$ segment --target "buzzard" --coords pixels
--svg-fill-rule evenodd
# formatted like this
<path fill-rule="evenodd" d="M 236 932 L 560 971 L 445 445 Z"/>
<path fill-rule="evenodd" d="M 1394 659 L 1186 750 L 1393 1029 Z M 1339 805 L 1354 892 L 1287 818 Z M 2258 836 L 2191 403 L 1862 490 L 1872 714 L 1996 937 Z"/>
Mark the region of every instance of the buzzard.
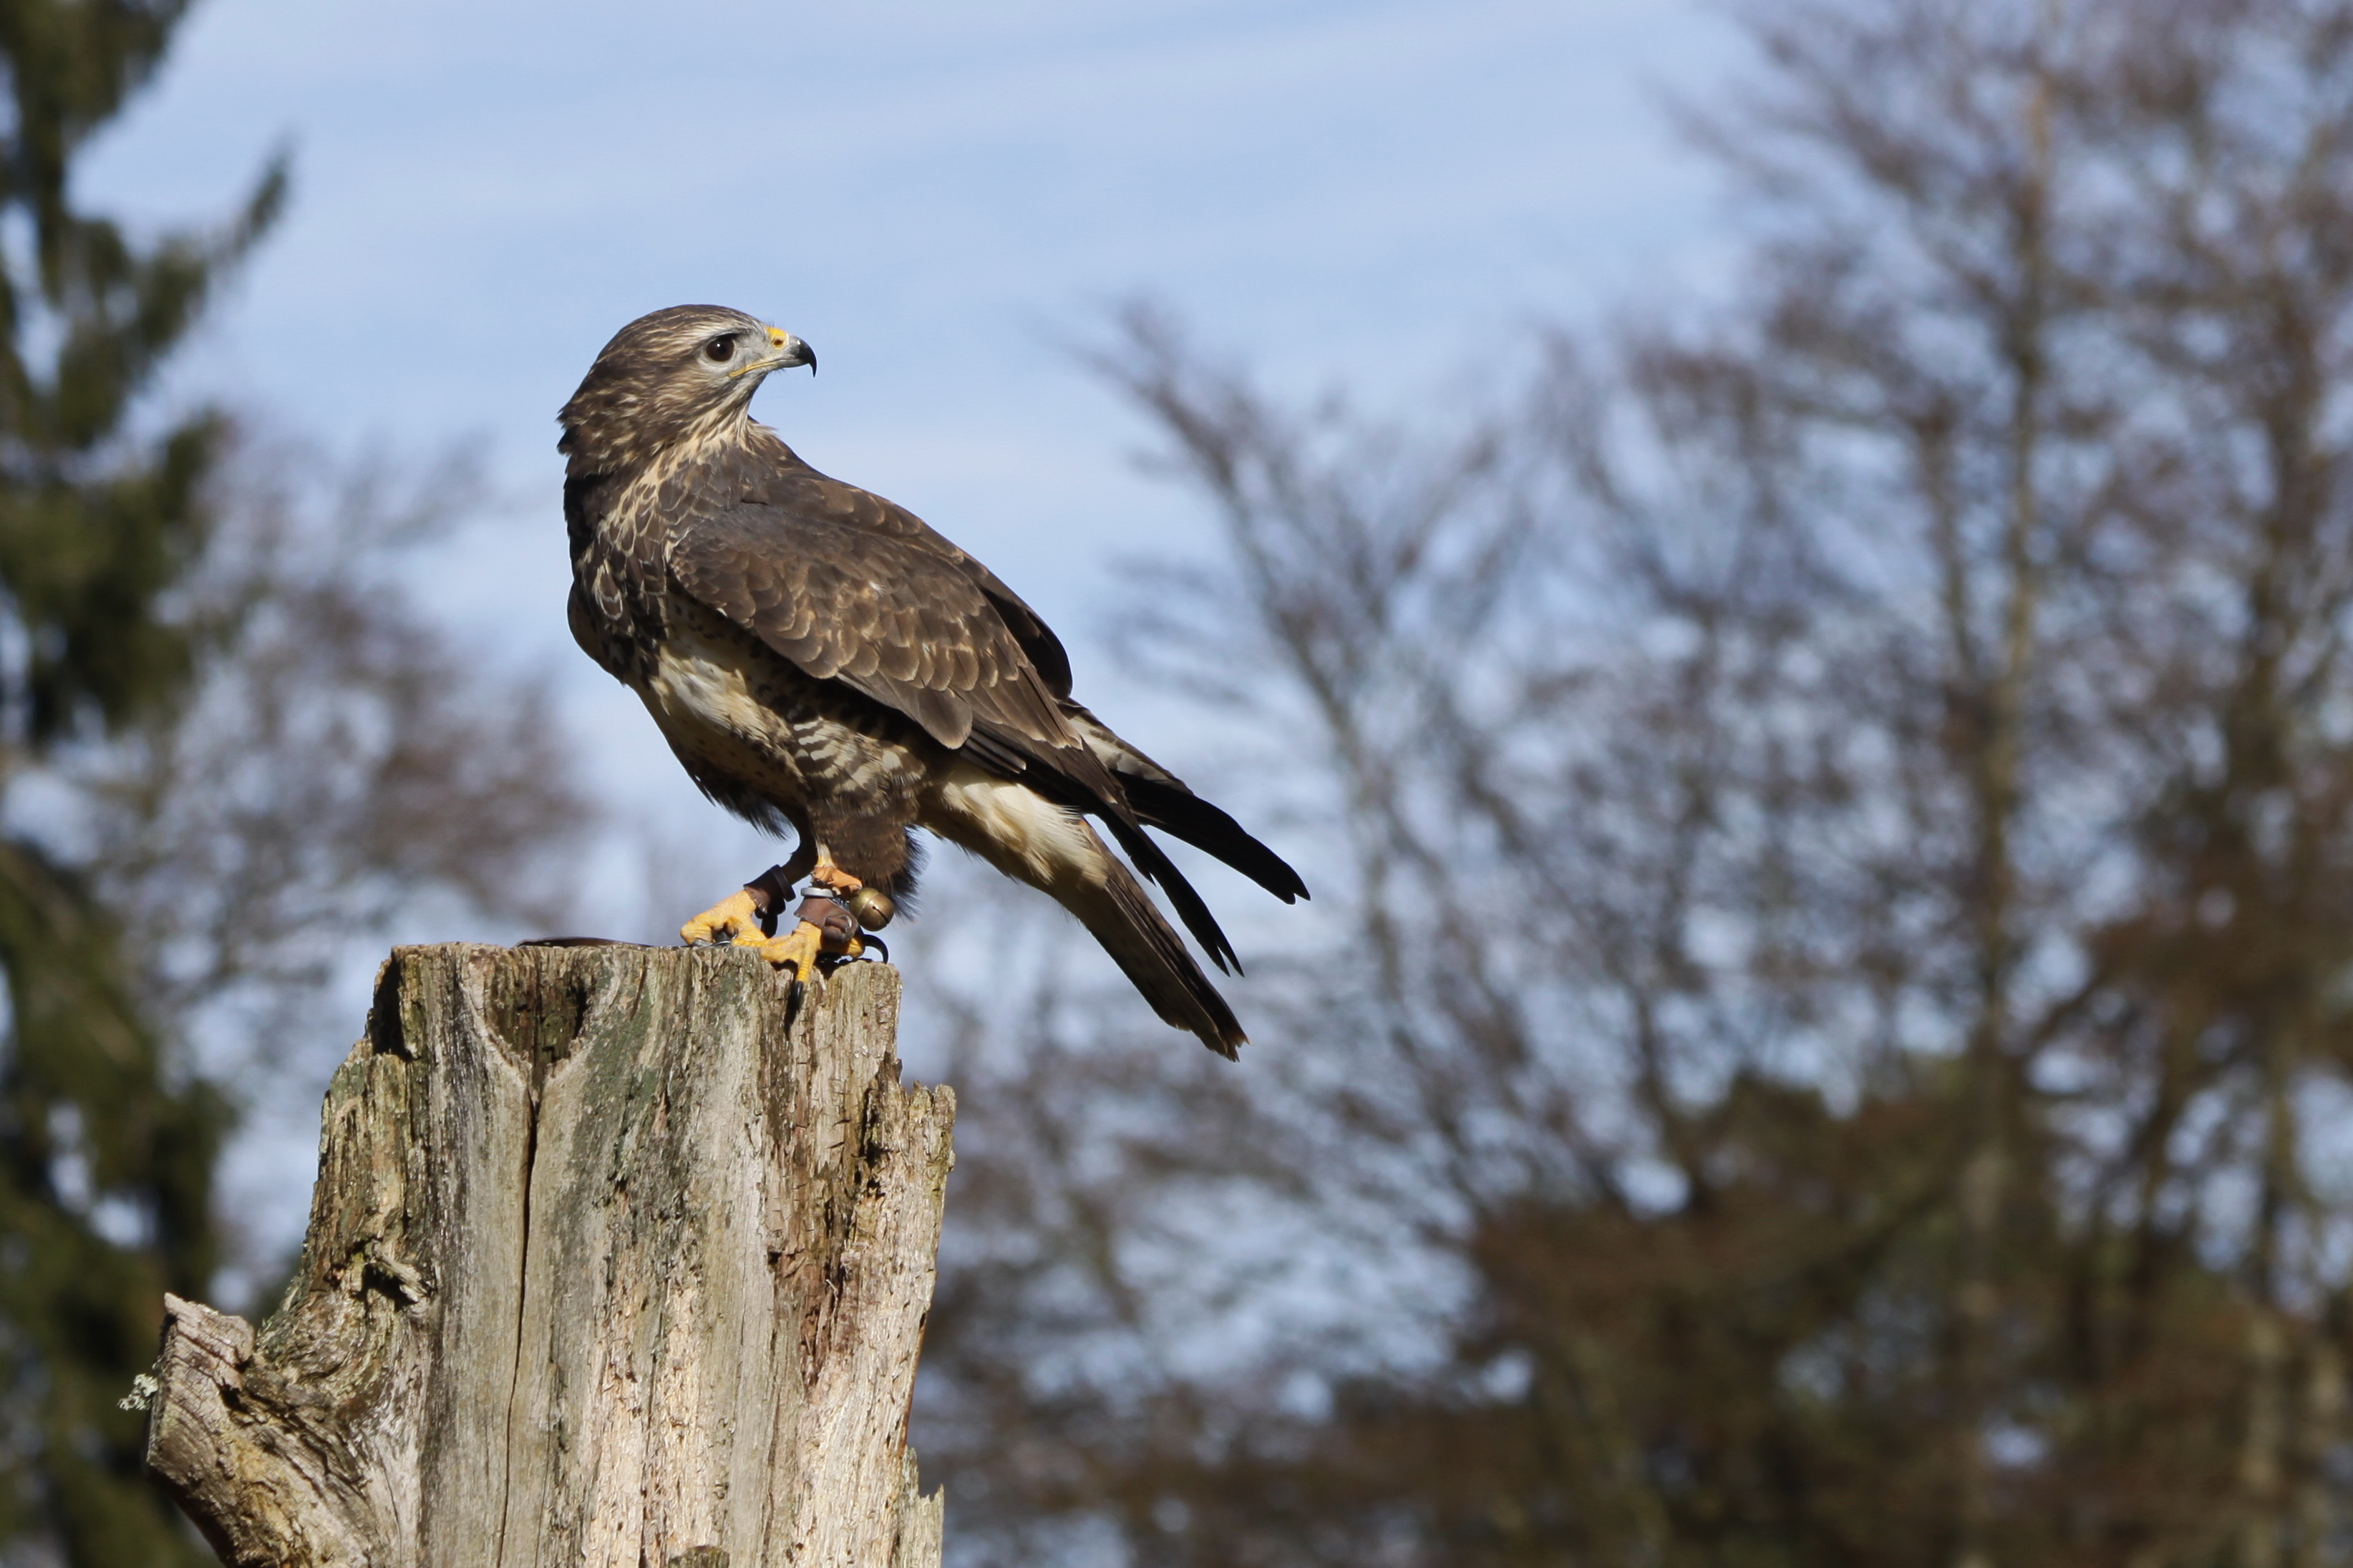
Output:
<path fill-rule="evenodd" d="M 1145 830 L 1155 827 L 1209 852 L 1289 903 L 1307 894 L 1293 867 L 1074 701 L 1066 650 L 1039 616 L 994 574 L 902 507 L 816 471 L 747 412 L 754 392 L 772 371 L 816 363 L 803 341 L 733 309 L 682 305 L 638 318 L 608 342 L 562 412 L 565 518 L 574 572 L 568 618 L 581 647 L 639 697 L 681 763 L 708 798 L 765 829 L 795 833 L 794 856 L 682 927 L 684 940 L 748 944 L 806 979 L 822 952 L 857 950 L 856 925 L 878 930 L 912 891 L 920 859 L 912 829 L 923 827 L 1057 900 L 1096 938 L 1161 1018 L 1231 1058 L 1245 1037 L 1232 1012 L 1138 881 L 1087 819 L 1101 823 L 1139 872 L 1161 886 L 1187 927 L 1221 972 L 1235 962 L 1232 948 L 1198 895 Z M 786 934 L 775 935 L 788 891 L 807 877 L 813 889 Z"/>

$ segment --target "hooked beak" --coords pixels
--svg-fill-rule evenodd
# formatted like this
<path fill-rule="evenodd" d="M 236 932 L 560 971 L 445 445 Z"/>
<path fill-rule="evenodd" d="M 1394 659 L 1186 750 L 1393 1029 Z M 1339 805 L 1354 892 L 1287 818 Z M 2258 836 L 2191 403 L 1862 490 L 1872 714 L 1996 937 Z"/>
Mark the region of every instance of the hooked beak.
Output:
<path fill-rule="evenodd" d="M 730 374 L 730 380 L 752 374 L 763 374 L 776 370 L 807 366 L 815 375 L 817 361 L 814 352 L 807 342 L 794 334 L 771 327 L 766 330 L 771 353 L 740 366 Z"/>

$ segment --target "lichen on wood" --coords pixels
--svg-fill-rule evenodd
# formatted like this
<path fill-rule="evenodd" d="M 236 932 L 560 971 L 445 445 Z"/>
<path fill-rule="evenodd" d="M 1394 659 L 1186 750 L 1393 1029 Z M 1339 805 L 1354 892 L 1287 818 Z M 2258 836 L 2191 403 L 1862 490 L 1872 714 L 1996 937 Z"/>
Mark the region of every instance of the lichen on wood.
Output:
<path fill-rule="evenodd" d="M 367 1029 L 326 1093 L 319 1179 L 301 1260 L 280 1309 L 260 1326 L 173 1298 L 150 1407 L 149 1466 L 230 1563 L 749 1568 L 790 1564 L 929 1568 L 939 1560 L 942 1500 L 919 1494 L 905 1422 L 934 1265 L 953 1116 L 950 1092 L 899 1083 L 896 973 L 882 964 L 847 965 L 793 1006 L 787 984 L 750 952 L 610 946 L 508 949 L 456 944 L 396 950 L 384 970 Z"/>

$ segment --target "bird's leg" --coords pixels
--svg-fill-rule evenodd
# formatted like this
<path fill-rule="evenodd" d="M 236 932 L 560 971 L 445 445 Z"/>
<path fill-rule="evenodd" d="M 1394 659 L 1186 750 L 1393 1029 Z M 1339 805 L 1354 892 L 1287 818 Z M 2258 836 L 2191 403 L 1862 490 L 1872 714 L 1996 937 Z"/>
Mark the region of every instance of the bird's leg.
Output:
<path fill-rule="evenodd" d="M 838 898 L 861 889 L 863 882 L 837 867 L 821 847 L 810 875 L 811 891 L 795 912 L 795 925 L 788 933 L 762 941 L 738 936 L 737 943 L 759 946 L 763 957 L 780 966 L 791 965 L 797 980 L 805 983 L 814 973 L 821 956 L 857 957 L 863 950 L 857 921 Z"/>
<path fill-rule="evenodd" d="M 785 903 L 800 868 L 792 862 L 770 868 L 734 894 L 681 926 L 681 938 L 691 945 L 719 942 L 756 948 L 770 963 L 793 968 L 797 980 L 807 981 L 823 956 L 857 957 L 863 950 L 858 921 L 839 900 L 863 889 L 862 881 L 839 868 L 820 847 L 808 871 L 811 891 L 794 913 L 794 925 L 785 935 L 775 935 Z"/>
<path fill-rule="evenodd" d="M 806 983 L 816 972 L 817 962 L 823 953 L 824 933 L 819 926 L 806 921 L 798 921 L 787 934 L 766 939 L 759 944 L 761 957 L 779 967 L 790 967 L 797 982 Z"/>
<path fill-rule="evenodd" d="M 856 957 L 864 951 L 854 919 L 842 905 L 821 894 L 812 894 L 795 912 L 795 923 L 789 933 L 746 945 L 757 945 L 763 957 L 779 967 L 790 965 L 797 981 L 806 982 L 815 972 L 821 957 Z"/>

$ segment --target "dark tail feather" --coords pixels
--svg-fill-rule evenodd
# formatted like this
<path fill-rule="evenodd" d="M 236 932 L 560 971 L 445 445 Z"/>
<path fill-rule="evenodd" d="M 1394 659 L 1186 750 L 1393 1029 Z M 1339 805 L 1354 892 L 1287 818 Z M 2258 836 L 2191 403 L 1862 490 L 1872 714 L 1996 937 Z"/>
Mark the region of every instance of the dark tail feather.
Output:
<path fill-rule="evenodd" d="M 1058 897 L 1096 939 L 1162 1019 L 1173 1026 L 1194 1032 L 1211 1050 L 1231 1060 L 1246 1039 L 1236 1016 L 1136 879 L 1105 851 L 1108 875 L 1100 887 L 1058 891 Z"/>
<path fill-rule="evenodd" d="M 1310 897 L 1299 872 L 1240 826 L 1229 814 L 1178 784 L 1166 783 L 1143 774 L 1121 771 L 1118 778 L 1136 818 L 1213 856 L 1288 903 Z"/>
<path fill-rule="evenodd" d="M 1106 817 L 1106 824 L 1138 871 L 1165 890 L 1185 925 L 1221 973 L 1241 973 L 1238 955 L 1203 900 L 1164 851 L 1143 829 L 1115 817 Z"/>

